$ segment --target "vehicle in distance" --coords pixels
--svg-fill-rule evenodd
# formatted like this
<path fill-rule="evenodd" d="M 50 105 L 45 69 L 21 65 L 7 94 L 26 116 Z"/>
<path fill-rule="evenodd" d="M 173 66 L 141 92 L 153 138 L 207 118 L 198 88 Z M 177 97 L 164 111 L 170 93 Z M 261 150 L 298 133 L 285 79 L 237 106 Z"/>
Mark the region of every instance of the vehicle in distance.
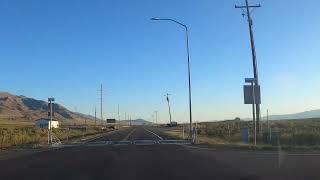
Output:
<path fill-rule="evenodd" d="M 107 121 L 106 119 L 107 123 L 106 127 L 109 129 L 116 129 L 116 119 L 107 119 Z"/>

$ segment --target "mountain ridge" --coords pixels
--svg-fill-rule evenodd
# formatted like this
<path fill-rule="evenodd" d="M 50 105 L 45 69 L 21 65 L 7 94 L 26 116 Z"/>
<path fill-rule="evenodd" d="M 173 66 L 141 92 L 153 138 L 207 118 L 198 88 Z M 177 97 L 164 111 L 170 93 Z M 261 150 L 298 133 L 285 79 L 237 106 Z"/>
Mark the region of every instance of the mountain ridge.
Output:
<path fill-rule="evenodd" d="M 7 92 L 0 92 L 0 119 L 6 121 L 27 121 L 32 122 L 40 118 L 44 118 L 48 117 L 48 104 L 46 101 L 34 99 L 34 98 L 27 97 L 23 95 L 14 95 Z M 62 105 L 55 103 L 53 107 L 55 114 L 54 118 L 61 122 L 68 123 L 76 123 L 85 121 L 87 119 L 91 119 L 89 115 L 87 115 L 80 113 L 76 113 L 69 110 Z"/>
<path fill-rule="evenodd" d="M 300 119 L 307 119 L 316 118 L 320 118 L 320 109 L 314 109 L 316 110 L 312 110 L 300 112 L 297 113 L 277 115 L 269 115 L 269 120 L 283 120 Z M 263 119 L 261 120 L 265 120 L 268 118 L 265 116 L 261 118 Z"/>

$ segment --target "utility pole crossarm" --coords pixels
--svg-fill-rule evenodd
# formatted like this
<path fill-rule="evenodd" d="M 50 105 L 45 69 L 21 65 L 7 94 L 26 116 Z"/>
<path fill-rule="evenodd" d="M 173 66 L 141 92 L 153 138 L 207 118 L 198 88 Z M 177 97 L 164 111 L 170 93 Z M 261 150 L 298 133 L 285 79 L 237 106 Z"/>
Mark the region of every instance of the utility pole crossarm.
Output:
<path fill-rule="evenodd" d="M 258 5 L 245 6 L 241 6 L 235 5 L 235 8 L 248 8 L 246 7 L 251 8 L 258 8 L 262 6 L 260 4 Z"/>

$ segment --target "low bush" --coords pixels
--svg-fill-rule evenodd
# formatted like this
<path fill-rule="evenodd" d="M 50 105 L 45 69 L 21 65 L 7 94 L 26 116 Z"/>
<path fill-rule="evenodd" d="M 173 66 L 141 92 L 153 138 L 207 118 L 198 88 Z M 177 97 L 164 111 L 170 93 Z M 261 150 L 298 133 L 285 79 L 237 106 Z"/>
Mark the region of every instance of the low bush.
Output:
<path fill-rule="evenodd" d="M 6 148 L 14 146 L 39 144 L 43 144 L 47 142 L 48 130 L 34 127 L 0 127 L 0 148 Z M 67 129 L 53 129 L 53 133 L 58 139 L 63 140 L 82 137 L 83 136 L 96 134 L 100 132 L 99 130 L 91 129 L 85 130 L 87 131 L 77 130 L 70 130 L 66 128 Z"/>

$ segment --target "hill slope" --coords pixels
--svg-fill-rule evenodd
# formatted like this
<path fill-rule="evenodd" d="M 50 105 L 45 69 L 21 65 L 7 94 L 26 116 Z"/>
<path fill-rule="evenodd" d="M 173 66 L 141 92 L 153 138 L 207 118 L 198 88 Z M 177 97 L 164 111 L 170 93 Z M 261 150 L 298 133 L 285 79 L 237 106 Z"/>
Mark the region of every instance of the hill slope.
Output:
<path fill-rule="evenodd" d="M 0 119 L 3 121 L 13 121 L 17 122 L 22 121 L 28 121 L 32 122 L 39 118 L 46 118 L 48 110 L 48 105 L 46 101 L 38 100 L 31 98 L 23 96 L 19 96 L 13 95 L 9 93 L 2 92 L 0 95 Z M 53 107 L 55 114 L 54 118 L 62 122 L 67 123 L 76 123 L 85 121 L 85 119 L 90 119 L 89 116 L 79 113 L 75 113 L 56 103 Z"/>
<path fill-rule="evenodd" d="M 129 125 L 131 122 L 131 125 L 137 126 L 146 125 L 151 125 L 152 123 L 143 119 L 138 119 L 134 120 L 130 120 L 132 121 L 128 120 L 122 120 L 121 119 L 120 124 L 125 125 Z"/>
<path fill-rule="evenodd" d="M 299 119 L 304 119 L 315 118 L 319 118 L 320 116 L 320 110 L 318 109 L 319 110 L 314 110 L 308 111 L 297 113 L 292 114 L 278 115 L 271 115 L 269 116 L 269 120 L 282 120 Z M 268 118 L 264 117 L 261 119 L 265 120 Z"/>

